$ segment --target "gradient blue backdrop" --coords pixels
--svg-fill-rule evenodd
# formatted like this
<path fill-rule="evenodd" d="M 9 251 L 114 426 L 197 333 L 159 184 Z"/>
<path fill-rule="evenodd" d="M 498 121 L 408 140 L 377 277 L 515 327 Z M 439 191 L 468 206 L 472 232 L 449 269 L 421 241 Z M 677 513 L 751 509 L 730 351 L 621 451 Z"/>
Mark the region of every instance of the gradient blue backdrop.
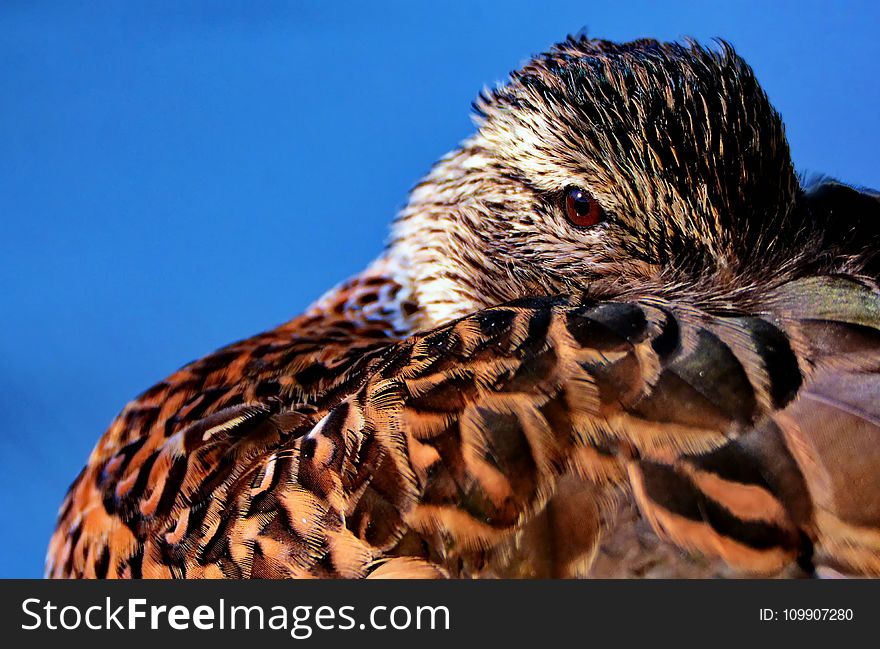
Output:
<path fill-rule="evenodd" d="M 825 172 L 854 183 L 880 186 L 877 63 L 880 59 L 876 3 L 777 3 L 762 7 L 726 1 L 715 6 L 622 2 L 462 3 L 451 8 L 408 3 L 379 10 L 334 2 L 309 6 L 283 2 L 195 3 L 39 3 L 6 0 L 0 6 L 0 482 L 0 576 L 38 576 L 58 503 L 104 428 L 126 400 L 186 361 L 292 317 L 323 290 L 362 267 L 382 248 L 387 224 L 414 181 L 441 155 L 470 133 L 469 104 L 483 84 L 497 81 L 529 55 L 586 26 L 593 35 L 614 39 L 724 36 L 749 60 L 787 124 L 795 161 L 800 171 Z"/>

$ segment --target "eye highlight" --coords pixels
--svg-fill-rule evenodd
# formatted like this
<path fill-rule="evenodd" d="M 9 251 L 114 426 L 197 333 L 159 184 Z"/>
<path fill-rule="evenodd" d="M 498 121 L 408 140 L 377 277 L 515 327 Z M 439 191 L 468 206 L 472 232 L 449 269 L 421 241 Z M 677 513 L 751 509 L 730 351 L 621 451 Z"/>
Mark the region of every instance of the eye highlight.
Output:
<path fill-rule="evenodd" d="M 597 201 L 587 192 L 578 188 L 570 188 L 565 192 L 564 199 L 564 208 L 567 219 L 574 225 L 578 227 L 589 227 L 594 226 L 606 219 L 604 211 Z"/>

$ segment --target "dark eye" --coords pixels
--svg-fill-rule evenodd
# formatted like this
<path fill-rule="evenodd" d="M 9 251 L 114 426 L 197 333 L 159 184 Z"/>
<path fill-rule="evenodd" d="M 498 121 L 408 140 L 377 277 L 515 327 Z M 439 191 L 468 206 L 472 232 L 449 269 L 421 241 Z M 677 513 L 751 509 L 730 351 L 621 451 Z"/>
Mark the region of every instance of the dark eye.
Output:
<path fill-rule="evenodd" d="M 574 225 L 580 227 L 587 227 L 594 226 L 604 220 L 605 216 L 603 209 L 596 200 L 585 191 L 577 188 L 569 188 L 565 194 L 565 211 L 567 219 Z"/>

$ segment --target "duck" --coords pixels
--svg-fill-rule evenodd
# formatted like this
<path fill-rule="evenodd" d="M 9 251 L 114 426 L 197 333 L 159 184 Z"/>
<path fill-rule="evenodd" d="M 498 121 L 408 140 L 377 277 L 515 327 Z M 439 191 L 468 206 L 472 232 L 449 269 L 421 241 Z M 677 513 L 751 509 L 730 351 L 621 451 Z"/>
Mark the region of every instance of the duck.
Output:
<path fill-rule="evenodd" d="M 389 244 L 363 272 L 331 289 L 298 317 L 184 366 L 128 403 L 103 434 L 63 501 L 46 558 L 47 578 L 488 578 L 814 576 L 879 576 L 880 567 L 880 193 L 821 177 L 807 182 L 795 172 L 782 121 L 749 66 L 728 43 L 613 42 L 574 35 L 533 58 L 474 101 L 476 132 L 429 170 L 392 223 Z"/>

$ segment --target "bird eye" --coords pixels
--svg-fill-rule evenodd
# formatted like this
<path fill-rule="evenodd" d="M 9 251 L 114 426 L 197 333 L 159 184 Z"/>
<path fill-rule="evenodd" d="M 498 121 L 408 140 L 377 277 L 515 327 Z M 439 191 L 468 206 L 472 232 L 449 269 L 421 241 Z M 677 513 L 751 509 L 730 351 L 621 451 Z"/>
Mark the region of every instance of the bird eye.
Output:
<path fill-rule="evenodd" d="M 585 191 L 577 188 L 569 188 L 565 194 L 565 213 L 568 220 L 574 225 L 580 227 L 588 227 L 596 225 L 605 219 L 604 211 L 597 201 Z"/>

